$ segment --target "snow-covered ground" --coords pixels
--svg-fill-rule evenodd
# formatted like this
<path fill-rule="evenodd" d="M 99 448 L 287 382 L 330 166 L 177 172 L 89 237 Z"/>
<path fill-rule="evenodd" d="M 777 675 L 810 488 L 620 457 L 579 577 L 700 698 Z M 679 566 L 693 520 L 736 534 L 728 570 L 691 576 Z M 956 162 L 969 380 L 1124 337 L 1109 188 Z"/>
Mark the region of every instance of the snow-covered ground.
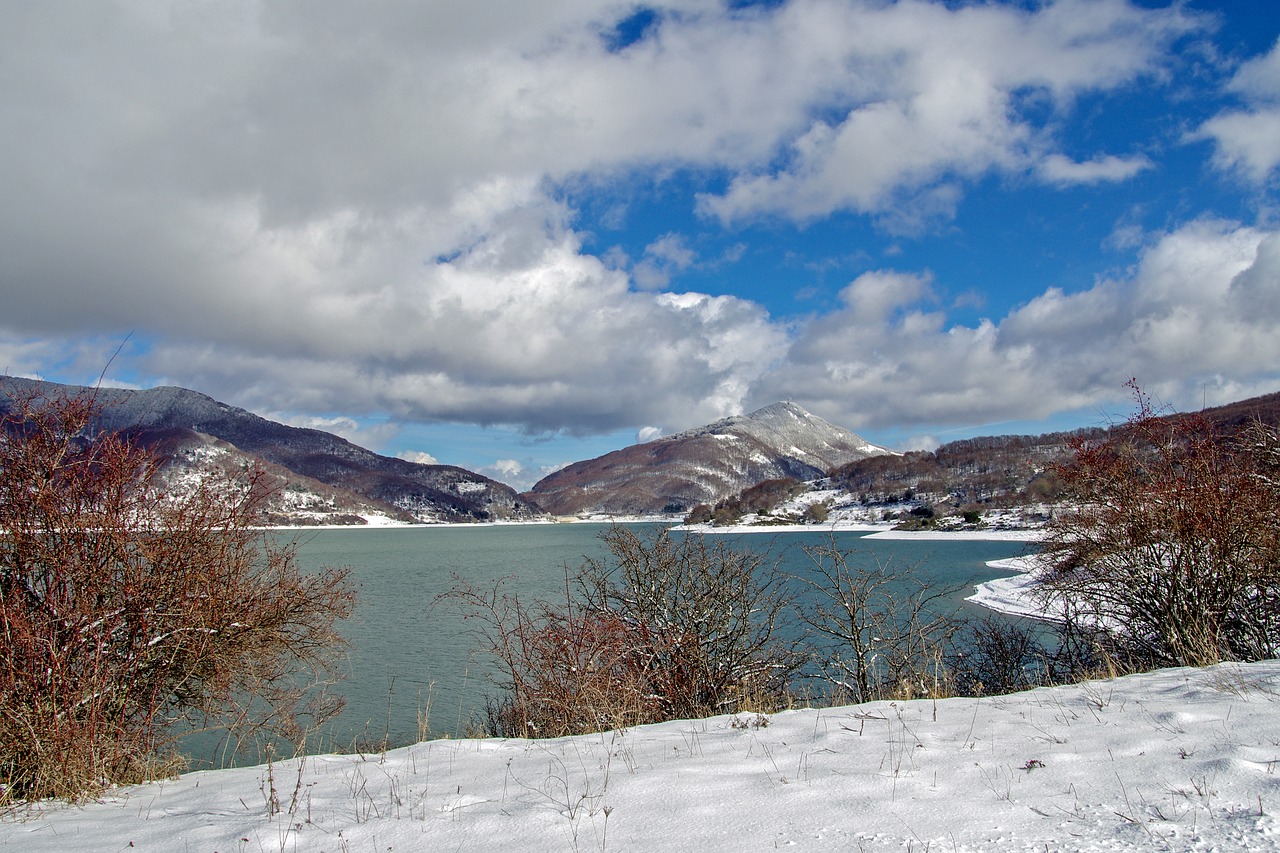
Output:
<path fill-rule="evenodd" d="M 1036 567 L 1034 557 L 1016 557 L 1003 560 L 988 561 L 987 565 L 993 568 L 1003 569 L 1017 573 L 1007 577 L 998 578 L 977 585 L 974 594 L 968 596 L 966 600 L 993 610 L 1014 615 L 1036 618 L 1046 618 L 1042 603 L 1034 595 L 1035 582 L 1033 572 Z"/>
<path fill-rule="evenodd" d="M 433 850 L 490 851 L 754 851 L 758 850 L 1115 851 L 1125 850 L 1230 851 L 1280 850 L 1280 662 L 1173 670 L 992 698 L 872 703 L 859 706 L 674 722 L 591 736 L 542 741 L 438 740 L 380 754 L 311 757 L 267 766 L 187 774 L 175 780 L 119 789 L 88 805 L 44 804 L 10 813 L 0 821 L 0 848 L 29 853 L 80 851 L 326 851 L 352 853 Z"/>
<path fill-rule="evenodd" d="M 1076 850 L 1263 851 L 1280 846 L 1280 661 L 1179 669 L 981 699 L 917 700 L 675 722 L 589 736 L 551 740 L 437 740 L 380 754 L 315 756 L 251 768 L 192 773 L 175 780 L 117 789 L 84 806 L 44 803 L 16 809 L 0 819 L 0 849 L 19 851 L 333 851 L 687 851 L 816 850 L 1007 851 Z M 1028 594 L 1030 557 L 992 562 L 992 567 L 1021 573 L 981 585 L 973 600 L 1009 612 L 1034 612 Z"/>

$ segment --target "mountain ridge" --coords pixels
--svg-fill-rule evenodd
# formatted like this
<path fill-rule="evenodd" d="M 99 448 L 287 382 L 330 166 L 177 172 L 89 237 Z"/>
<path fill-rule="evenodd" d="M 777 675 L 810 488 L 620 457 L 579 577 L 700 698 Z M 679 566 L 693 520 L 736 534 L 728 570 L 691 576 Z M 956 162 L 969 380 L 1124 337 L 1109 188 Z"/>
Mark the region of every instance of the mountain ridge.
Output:
<path fill-rule="evenodd" d="M 322 430 L 284 425 L 189 389 L 167 386 L 143 390 L 85 387 L 5 376 L 0 387 L 0 411 L 8 410 L 8 396 L 22 393 L 92 395 L 102 407 L 92 427 L 112 432 L 131 431 L 144 446 L 159 441 L 165 431 L 180 430 L 226 442 L 237 451 L 278 466 L 297 475 L 370 500 L 389 515 L 421 521 L 481 521 L 534 518 L 540 514 L 538 508 L 519 498 L 511 487 L 457 466 L 423 464 L 381 455 Z M 169 434 L 170 453 L 200 444 L 199 438 Z"/>
<path fill-rule="evenodd" d="M 823 476 L 828 469 L 868 456 L 892 453 L 851 432 L 835 426 L 792 402 L 778 402 L 745 415 L 738 415 L 571 464 L 539 481 L 523 496 L 552 514 L 566 516 L 586 513 L 635 514 L 681 513 L 699 504 L 712 503 L 765 480 L 787 477 L 802 480 Z"/>

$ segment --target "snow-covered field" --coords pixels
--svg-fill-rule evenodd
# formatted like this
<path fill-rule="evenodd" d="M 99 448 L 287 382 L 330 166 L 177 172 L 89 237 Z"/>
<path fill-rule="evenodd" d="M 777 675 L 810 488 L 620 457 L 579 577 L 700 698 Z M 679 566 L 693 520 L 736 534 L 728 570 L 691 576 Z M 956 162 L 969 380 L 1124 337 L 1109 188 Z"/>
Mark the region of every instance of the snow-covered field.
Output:
<path fill-rule="evenodd" d="M 19 851 L 334 851 L 694 851 L 813 850 L 1006 851 L 1079 850 L 1264 851 L 1280 847 L 1280 661 L 1179 669 L 981 699 L 918 700 L 673 722 L 596 735 L 552 740 L 437 740 L 381 754 L 315 756 L 257 767 L 186 774 L 179 779 L 114 790 L 84 806 L 44 803 L 15 810 L 0 819 L 0 849 Z M 974 598 L 996 609 L 1028 613 L 1027 574 L 982 584 Z M 1026 557 L 992 564 L 1012 572 L 1030 569 Z"/>
<path fill-rule="evenodd" d="M 8 814 L 0 824 L 0 848 L 17 851 L 190 851 L 194 853 L 257 851 L 640 851 L 871 850 L 953 851 L 1280 850 L 1280 661 L 1173 670 L 993 698 L 871 703 L 861 706 L 674 722 L 591 736 L 544 741 L 439 740 L 381 754 L 312 757 L 259 767 L 188 774 L 176 780 L 120 789 L 87 806 L 46 804 Z"/>

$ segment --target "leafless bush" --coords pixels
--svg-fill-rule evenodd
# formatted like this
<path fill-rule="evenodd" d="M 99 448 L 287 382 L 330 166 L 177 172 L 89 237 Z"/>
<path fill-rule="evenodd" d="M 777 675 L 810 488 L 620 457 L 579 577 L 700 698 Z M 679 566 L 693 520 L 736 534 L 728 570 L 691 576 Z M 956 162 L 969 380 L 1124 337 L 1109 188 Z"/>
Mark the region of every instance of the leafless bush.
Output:
<path fill-rule="evenodd" d="M 956 645 L 948 661 L 957 693 L 964 695 L 985 695 L 1009 693 L 1054 681 L 1054 659 L 1038 626 L 1022 621 L 1016 622 L 993 616 L 965 623 L 956 638 Z"/>
<path fill-rule="evenodd" d="M 488 702 L 481 725 L 487 735 L 510 737 L 555 737 L 619 728 L 659 719 L 660 711 L 643 659 L 647 645 L 636 629 L 608 613 L 584 611 L 569 595 L 561 607 L 542 602 L 527 605 L 505 591 L 503 580 L 483 588 L 459 580 L 444 598 L 461 608 L 467 619 L 475 620 L 481 648 L 495 659 L 498 665 L 495 679 L 502 693 Z"/>
<path fill-rule="evenodd" d="M 1051 566 L 1044 587 L 1078 624 L 1093 624 L 1110 630 L 1127 651 L 1157 663 L 1203 665 L 1226 659 L 1272 658 L 1280 649 L 1280 492 L 1267 478 L 1267 448 L 1276 446 L 1273 434 L 1259 427 L 1254 447 L 1220 434 L 1208 420 L 1198 416 L 1161 417 L 1134 384 L 1137 414 L 1102 440 L 1078 442 L 1073 462 L 1058 471 L 1078 503 L 1075 511 L 1058 513 L 1049 526 L 1046 552 Z"/>
<path fill-rule="evenodd" d="M 109 783 L 135 781 L 172 768 L 175 724 L 185 719 L 203 725 L 212 717 L 241 733 L 255 727 L 285 737 L 298 734 L 309 718 L 335 710 L 307 688 L 332 677 L 339 640 L 333 625 L 352 611 L 353 593 L 340 570 L 305 577 L 296 566 L 292 549 L 272 545 L 255 529 L 263 495 L 252 472 L 237 480 L 210 480 L 177 494 L 153 487 L 156 461 L 117 435 L 87 433 L 97 408 L 92 397 L 45 398 L 31 394 L 12 396 L 0 425 L 0 765 L 3 801 L 49 797 L 76 797 Z"/>
<path fill-rule="evenodd" d="M 786 588 L 786 578 L 763 552 L 734 548 L 727 541 L 695 535 L 676 538 L 666 529 L 644 536 L 631 529 L 616 527 L 601 535 L 611 555 L 606 560 L 587 560 L 578 572 L 578 585 L 588 611 L 610 614 L 635 630 L 644 644 L 646 670 L 654 680 L 665 719 L 762 709 L 752 705 L 784 703 L 789 681 L 800 663 L 791 644 L 781 639 L 791 597 Z"/>
<path fill-rule="evenodd" d="M 961 625 L 947 599 L 954 590 L 935 589 L 908 570 L 881 564 L 869 571 L 850 564 L 852 552 L 830 543 L 803 548 L 810 561 L 809 571 L 795 578 L 810 589 L 800 613 L 801 621 L 821 639 L 814 644 L 818 679 L 832 691 L 834 700 L 860 702 L 889 697 L 907 698 L 951 695 L 951 676 L 946 661 L 952 641 Z"/>
<path fill-rule="evenodd" d="M 504 591 L 501 581 L 485 589 L 459 581 L 445 597 L 478 625 L 479 646 L 497 661 L 500 696 L 486 708 L 485 730 L 494 735 L 551 737 L 667 720 L 746 710 L 769 710 L 785 702 L 787 683 L 799 660 L 777 636 L 786 601 L 779 578 L 758 554 L 736 550 L 721 542 L 709 547 L 700 536 L 677 540 L 664 530 L 647 538 L 621 527 L 602 534 L 612 556 L 605 560 L 587 560 L 567 585 L 564 604 L 524 603 Z"/>

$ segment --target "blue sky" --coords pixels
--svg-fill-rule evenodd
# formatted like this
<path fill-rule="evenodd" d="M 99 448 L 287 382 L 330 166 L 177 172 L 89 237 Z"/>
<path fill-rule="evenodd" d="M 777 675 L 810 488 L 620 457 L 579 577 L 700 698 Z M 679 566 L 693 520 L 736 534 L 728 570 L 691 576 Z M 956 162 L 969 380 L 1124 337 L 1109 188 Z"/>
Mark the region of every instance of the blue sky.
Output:
<path fill-rule="evenodd" d="M 1268 2 L 791 0 L 784 2 L 540 0 L 465 2 L 231 0 L 178 6 L 75 0 L 0 11 L 0 182 L 0 370 L 88 384 L 109 364 L 106 381 L 127 386 L 182 385 L 282 421 L 330 429 L 381 452 L 462 465 L 524 488 L 564 463 L 787 399 L 888 447 L 917 448 L 972 434 L 1039 431 L 1098 423 L 1125 413 L 1128 378 L 1184 410 L 1280 390 L 1280 7 Z"/>

